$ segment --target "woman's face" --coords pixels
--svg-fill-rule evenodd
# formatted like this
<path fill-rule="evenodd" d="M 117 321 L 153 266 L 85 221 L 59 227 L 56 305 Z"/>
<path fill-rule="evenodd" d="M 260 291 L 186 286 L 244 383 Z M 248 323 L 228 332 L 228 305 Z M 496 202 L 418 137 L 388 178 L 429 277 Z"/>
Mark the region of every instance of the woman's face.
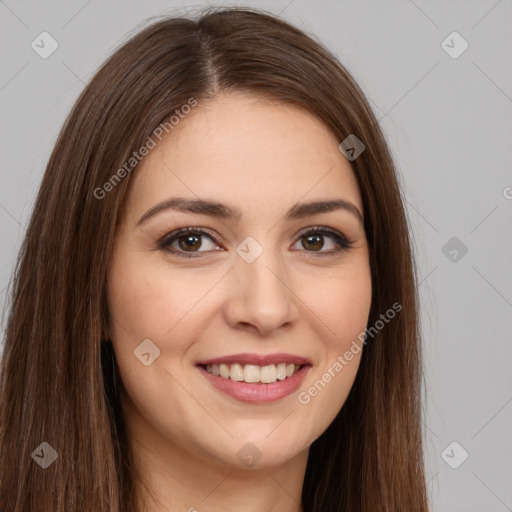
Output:
<path fill-rule="evenodd" d="M 338 151 L 339 142 L 317 118 L 291 106 L 263 104 L 251 96 L 221 96 L 192 110 L 141 162 L 130 183 L 124 219 L 118 231 L 108 282 L 108 296 L 111 319 L 110 333 L 124 388 L 123 405 L 128 428 L 140 444 L 154 453 L 183 455 L 205 462 L 243 467 L 271 467 L 305 455 L 312 442 L 320 436 L 341 409 L 356 376 L 361 356 L 354 343 L 367 326 L 372 291 L 367 242 L 362 222 L 363 208 L 360 192 L 348 160 Z M 343 201 L 346 206 L 322 211 L 304 206 L 321 201 Z M 190 206 L 154 210 L 155 206 L 178 197 Z M 181 228 L 194 228 L 188 233 L 171 234 Z M 302 368 L 288 378 L 296 364 Z M 199 200 L 215 204 L 200 207 Z M 352 350 L 351 360 L 343 355 Z"/>

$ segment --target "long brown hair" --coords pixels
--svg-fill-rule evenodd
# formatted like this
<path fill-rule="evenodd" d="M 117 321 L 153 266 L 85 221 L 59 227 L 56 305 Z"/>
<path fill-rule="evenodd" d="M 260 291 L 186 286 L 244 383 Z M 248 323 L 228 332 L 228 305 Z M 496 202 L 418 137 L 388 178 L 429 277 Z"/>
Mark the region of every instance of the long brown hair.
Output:
<path fill-rule="evenodd" d="M 415 265 L 401 190 L 386 141 L 365 96 L 350 74 L 324 46 L 293 26 L 261 10 L 246 8 L 209 8 L 196 19 L 166 16 L 141 29 L 110 56 L 85 88 L 65 122 L 49 160 L 17 263 L 9 294 L 10 307 L 1 366 L 0 411 L 0 510 L 10 512 L 63 511 L 134 512 L 137 477 L 126 439 L 116 383 L 118 373 L 111 345 L 105 341 L 109 319 L 106 297 L 107 272 L 128 186 L 135 167 L 98 199 L 98 192 L 147 140 L 154 130 L 192 97 L 200 104 L 222 92 L 239 91 L 299 106 L 321 119 L 340 142 L 353 133 L 367 148 L 351 164 L 361 190 L 370 255 L 373 293 L 369 322 L 373 326 L 392 304 L 399 303 L 403 310 L 365 346 L 355 383 L 340 413 L 320 438 L 311 445 L 302 496 L 305 512 L 427 512 L 422 439 L 422 366 Z M 35 463 L 34 451 L 47 449 L 46 441 L 59 456 L 46 470 Z"/>

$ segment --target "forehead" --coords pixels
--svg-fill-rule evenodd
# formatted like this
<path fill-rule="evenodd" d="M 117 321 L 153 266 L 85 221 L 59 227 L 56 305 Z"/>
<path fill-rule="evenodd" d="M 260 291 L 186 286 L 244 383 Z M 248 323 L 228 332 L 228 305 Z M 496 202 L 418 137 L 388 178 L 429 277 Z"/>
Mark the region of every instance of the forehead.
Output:
<path fill-rule="evenodd" d="M 338 150 L 339 141 L 321 121 L 307 111 L 288 104 L 264 101 L 256 97 L 240 95 L 225 95 L 199 104 L 172 129 L 140 163 L 131 181 L 128 204 L 138 210 L 173 196 L 207 197 L 239 206 L 241 210 L 266 207 L 278 210 L 279 204 L 321 198 L 343 197 L 353 202 L 362 210 L 359 187 L 349 162 Z"/>

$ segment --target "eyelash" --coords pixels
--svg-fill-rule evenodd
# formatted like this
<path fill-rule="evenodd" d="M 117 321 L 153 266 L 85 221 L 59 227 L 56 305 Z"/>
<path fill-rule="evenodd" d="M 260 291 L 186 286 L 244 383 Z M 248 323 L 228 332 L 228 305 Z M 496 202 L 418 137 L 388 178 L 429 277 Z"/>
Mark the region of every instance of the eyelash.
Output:
<path fill-rule="evenodd" d="M 203 228 L 188 227 L 179 229 L 167 234 L 159 240 L 158 245 L 160 249 L 168 252 L 179 257 L 188 258 L 201 258 L 200 252 L 211 252 L 209 251 L 198 251 L 189 253 L 170 248 L 170 245 L 181 236 L 187 234 L 204 235 L 210 237 L 218 246 L 220 243 L 212 232 Z M 314 234 L 317 235 L 327 235 L 334 239 L 339 248 L 328 252 L 324 251 L 307 251 L 305 252 L 317 254 L 322 257 L 328 255 L 333 255 L 352 248 L 353 242 L 337 231 L 324 226 L 315 226 L 300 233 L 298 239 Z"/>

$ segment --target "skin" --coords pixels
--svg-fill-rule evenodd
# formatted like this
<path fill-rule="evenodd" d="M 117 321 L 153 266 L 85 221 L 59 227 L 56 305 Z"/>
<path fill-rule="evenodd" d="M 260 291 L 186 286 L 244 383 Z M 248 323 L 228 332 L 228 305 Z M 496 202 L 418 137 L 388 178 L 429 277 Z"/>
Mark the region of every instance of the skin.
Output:
<path fill-rule="evenodd" d="M 360 191 L 349 162 L 338 150 L 339 141 L 316 117 L 296 107 L 269 103 L 250 95 L 222 95 L 199 105 L 143 159 L 132 179 L 108 274 L 109 330 L 122 380 L 122 405 L 130 442 L 144 479 L 139 500 L 139 510 L 222 512 L 299 511 L 309 446 L 324 432 L 344 404 L 357 373 L 361 351 L 306 404 L 299 403 L 297 394 L 310 388 L 366 328 L 372 295 L 368 248 L 364 228 L 356 216 L 342 209 L 287 222 L 284 215 L 294 203 L 339 198 L 352 203 L 364 215 Z M 262 354 L 285 352 L 310 358 L 312 365 L 299 391 L 271 404 L 246 404 L 216 390 L 195 367 L 198 360 L 242 352 Z M 137 226 L 142 215 L 157 203 L 175 196 L 212 199 L 241 209 L 242 217 L 238 220 L 166 210 Z M 157 245 L 163 235 L 188 226 L 209 229 L 217 236 L 218 243 L 203 234 L 189 251 L 200 257 L 187 258 L 171 254 Z M 329 234 L 311 242 L 301 232 L 319 225 L 333 228 L 353 242 L 351 247 L 334 254 L 337 244 Z M 234 251 L 247 236 L 254 237 L 264 252 L 249 264 Z M 147 367 L 133 353 L 144 339 L 151 339 L 161 354 Z M 256 464 L 248 468 L 236 455 L 250 441 L 262 455 Z M 182 234 L 182 245 L 175 239 L 171 246 L 187 255 Z"/>

